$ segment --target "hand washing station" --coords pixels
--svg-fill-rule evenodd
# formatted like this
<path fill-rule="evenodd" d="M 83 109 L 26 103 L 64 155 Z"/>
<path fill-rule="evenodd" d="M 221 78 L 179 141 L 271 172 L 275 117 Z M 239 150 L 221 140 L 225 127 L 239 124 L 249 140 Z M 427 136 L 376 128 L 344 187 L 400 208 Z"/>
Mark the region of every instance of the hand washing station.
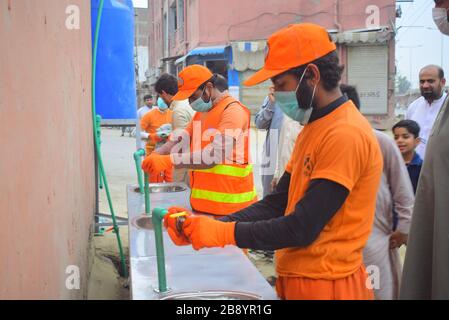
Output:
<path fill-rule="evenodd" d="M 162 229 L 162 237 L 165 254 L 166 292 L 159 292 L 158 264 L 155 234 L 152 216 L 145 212 L 145 200 L 137 185 L 129 185 L 127 189 L 128 199 L 129 229 L 130 261 L 130 282 L 132 299 L 145 300 L 242 300 L 277 299 L 274 290 L 245 255 L 241 249 L 231 246 L 223 248 L 210 248 L 196 251 L 190 246 L 177 246 L 173 244 L 166 231 Z M 166 184 L 149 184 L 151 208 L 168 208 L 173 205 L 190 208 L 190 189 L 184 183 L 170 183 Z"/>

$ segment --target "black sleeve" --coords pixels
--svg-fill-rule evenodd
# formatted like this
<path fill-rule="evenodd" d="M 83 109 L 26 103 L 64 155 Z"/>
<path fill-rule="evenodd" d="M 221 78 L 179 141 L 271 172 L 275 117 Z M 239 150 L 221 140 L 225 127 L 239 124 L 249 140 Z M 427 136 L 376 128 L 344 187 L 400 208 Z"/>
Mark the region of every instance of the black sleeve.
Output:
<path fill-rule="evenodd" d="M 262 250 L 273 250 L 290 247 L 306 247 L 313 243 L 317 238 L 325 226 L 344 203 L 349 193 L 347 189 L 338 183 L 324 179 L 312 180 L 303 198 L 296 204 L 294 213 L 266 221 L 250 222 L 237 222 L 235 229 L 235 237 L 237 246 L 241 248 L 248 248 Z"/>
<path fill-rule="evenodd" d="M 230 222 L 234 221 L 243 222 L 250 222 L 267 220 L 283 216 L 284 215 L 288 200 L 288 193 L 291 175 L 288 173 L 284 173 L 276 187 L 275 191 L 261 200 L 246 208 L 230 215 L 217 219 L 224 222 Z"/>

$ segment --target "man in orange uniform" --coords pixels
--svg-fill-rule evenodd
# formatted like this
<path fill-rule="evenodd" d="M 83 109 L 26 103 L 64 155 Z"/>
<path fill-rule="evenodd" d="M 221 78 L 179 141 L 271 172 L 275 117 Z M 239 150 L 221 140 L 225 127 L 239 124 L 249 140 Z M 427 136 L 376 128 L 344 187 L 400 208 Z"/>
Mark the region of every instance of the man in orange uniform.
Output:
<path fill-rule="evenodd" d="M 145 159 L 142 164 L 144 171 L 152 173 L 163 170 L 175 164 L 175 168 L 190 168 L 191 206 L 196 211 L 220 215 L 226 215 L 242 209 L 257 201 L 257 195 L 253 180 L 253 171 L 249 156 L 249 142 L 250 112 L 244 105 L 217 86 L 217 75 L 212 74 L 210 70 L 200 65 L 192 65 L 181 71 L 179 75 L 180 81 L 178 93 L 173 97 L 174 101 L 188 99 L 191 106 L 196 112 L 191 122 L 185 129 L 181 137 L 169 142 Z"/>
<path fill-rule="evenodd" d="M 141 120 L 141 128 L 149 134 L 148 140 L 146 146 L 146 153 L 147 155 L 151 154 L 154 150 L 157 144 L 163 142 L 167 138 L 160 134 L 159 130 L 168 124 L 172 124 L 172 119 L 173 113 L 168 107 L 163 100 L 159 97 L 157 101 L 157 108 L 154 108 L 146 114 Z M 173 168 L 169 167 L 171 168 L 166 168 L 157 172 L 152 172 L 149 176 L 149 182 L 153 183 L 162 182 L 172 182 Z"/>
<path fill-rule="evenodd" d="M 382 172 L 382 158 L 380 149 L 370 125 L 353 104 L 339 89 L 339 83 L 343 69 L 339 64 L 336 48 L 325 29 L 317 25 L 305 23 L 292 25 L 273 34 L 268 41 L 268 51 L 264 67 L 247 81 L 245 85 L 253 85 L 271 78 L 275 88 L 276 101 L 287 116 L 305 125 L 298 137 L 289 163 L 274 192 L 255 204 L 231 215 L 215 220 L 208 217 L 189 215 L 184 222 L 182 235 L 173 226 L 173 219 L 167 216 L 165 224 L 173 241 L 178 245 L 192 244 L 194 249 L 231 245 L 246 248 L 266 250 L 275 250 L 276 268 L 278 276 L 276 286 L 279 297 L 283 299 L 373 299 L 373 292 L 367 285 L 367 277 L 362 258 L 362 251 L 370 234 L 374 218 L 376 195 Z M 183 208 L 171 208 L 169 212 L 180 212 Z"/>

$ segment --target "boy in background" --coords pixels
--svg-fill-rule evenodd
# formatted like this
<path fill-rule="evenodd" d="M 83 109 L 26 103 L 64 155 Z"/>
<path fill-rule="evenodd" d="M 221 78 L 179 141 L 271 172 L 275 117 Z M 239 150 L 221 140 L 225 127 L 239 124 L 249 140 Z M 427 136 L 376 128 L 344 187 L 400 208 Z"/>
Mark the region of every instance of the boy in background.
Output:
<path fill-rule="evenodd" d="M 420 173 L 423 161 L 415 150 L 418 145 L 419 145 L 420 141 L 419 132 L 420 134 L 420 128 L 418 123 L 412 120 L 403 120 L 394 125 L 392 129 L 396 143 L 402 155 L 406 165 L 413 187 L 414 193 L 416 193 L 417 186 Z"/>

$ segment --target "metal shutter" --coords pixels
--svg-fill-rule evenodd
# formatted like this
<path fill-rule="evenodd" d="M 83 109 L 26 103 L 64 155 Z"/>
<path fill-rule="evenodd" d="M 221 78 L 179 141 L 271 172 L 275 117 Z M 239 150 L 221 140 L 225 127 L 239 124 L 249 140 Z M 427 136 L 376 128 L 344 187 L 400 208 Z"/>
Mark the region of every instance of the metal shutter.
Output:
<path fill-rule="evenodd" d="M 348 84 L 355 85 L 359 94 L 361 102 L 361 109 L 362 113 L 371 115 L 388 114 L 388 47 L 384 45 L 374 45 L 372 46 L 353 46 L 348 47 Z"/>

